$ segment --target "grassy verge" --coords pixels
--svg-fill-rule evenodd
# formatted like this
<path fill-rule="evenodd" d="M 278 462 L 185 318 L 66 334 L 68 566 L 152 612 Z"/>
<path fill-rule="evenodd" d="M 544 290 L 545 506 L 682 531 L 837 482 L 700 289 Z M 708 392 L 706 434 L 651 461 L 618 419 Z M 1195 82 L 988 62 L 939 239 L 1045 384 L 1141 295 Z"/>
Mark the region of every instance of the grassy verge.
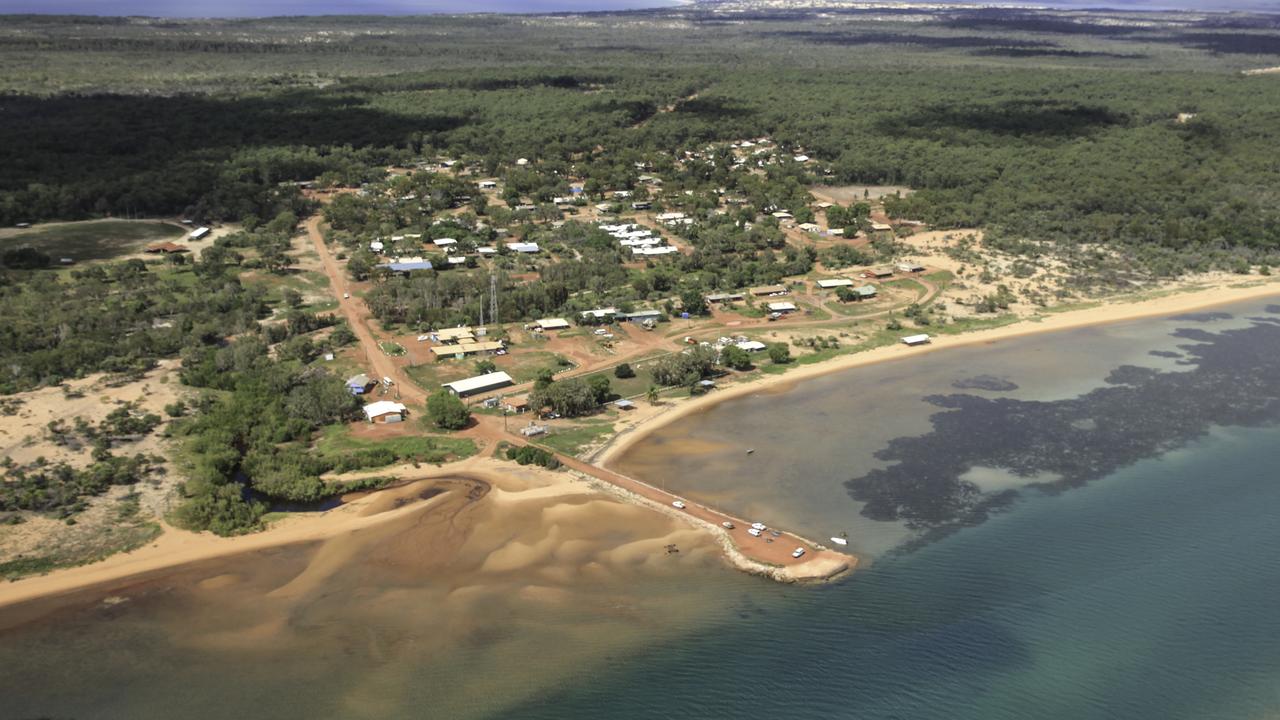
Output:
<path fill-rule="evenodd" d="M 354 437 L 347 426 L 326 427 L 315 444 L 315 449 L 322 457 L 331 458 L 347 457 L 357 453 L 366 454 L 371 464 L 364 465 L 363 469 L 382 467 L 397 462 L 413 460 L 418 462 L 435 463 L 462 459 L 474 455 L 478 448 L 471 439 L 421 435 L 396 437 L 373 441 Z"/>
<path fill-rule="evenodd" d="M 596 442 L 613 433 L 614 429 L 614 419 L 589 419 L 570 427 L 556 428 L 543 438 L 539 439 L 538 444 L 559 452 L 570 455 L 577 455 L 583 448 Z"/>

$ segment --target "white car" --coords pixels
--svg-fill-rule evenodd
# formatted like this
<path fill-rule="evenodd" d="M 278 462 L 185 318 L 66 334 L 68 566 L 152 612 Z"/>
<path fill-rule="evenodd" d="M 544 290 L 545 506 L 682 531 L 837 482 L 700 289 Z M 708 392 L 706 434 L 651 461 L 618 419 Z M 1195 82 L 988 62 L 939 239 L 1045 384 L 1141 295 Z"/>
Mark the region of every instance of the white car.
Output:
<path fill-rule="evenodd" d="M 747 530 L 748 534 L 749 534 L 755 537 L 760 537 L 762 532 L 758 529 L 753 527 Z"/>
<path fill-rule="evenodd" d="M 672 505 L 676 508 L 682 510 L 686 508 L 686 504 L 683 501 L 677 500 L 672 502 Z"/>
<path fill-rule="evenodd" d="M 758 531 L 762 531 L 766 529 L 766 525 L 759 522 L 755 522 L 751 524 L 751 528 Z"/>
<path fill-rule="evenodd" d="M 723 527 L 729 530 L 735 529 L 735 524 L 729 521 L 724 521 L 722 524 Z"/>
<path fill-rule="evenodd" d="M 345 299 L 349 299 L 351 297 L 350 296 L 349 292 L 344 292 L 343 294 L 343 298 Z"/>
<path fill-rule="evenodd" d="M 805 553 L 805 549 L 801 547 L 798 547 L 793 551 L 792 556 L 794 558 L 798 558 L 802 557 Z"/>

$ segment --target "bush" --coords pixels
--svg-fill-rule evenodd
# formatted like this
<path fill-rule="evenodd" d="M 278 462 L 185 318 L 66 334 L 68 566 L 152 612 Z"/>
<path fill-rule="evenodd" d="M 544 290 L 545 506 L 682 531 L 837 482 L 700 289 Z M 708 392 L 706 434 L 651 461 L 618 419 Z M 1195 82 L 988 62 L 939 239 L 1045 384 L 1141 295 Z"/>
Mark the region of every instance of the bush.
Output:
<path fill-rule="evenodd" d="M 507 457 L 521 465 L 533 464 L 550 469 L 559 469 L 560 463 L 553 454 L 543 449 L 531 446 L 523 446 L 519 447 L 512 447 L 507 450 Z"/>
<path fill-rule="evenodd" d="M 629 364 L 624 362 L 615 367 L 614 374 L 616 378 L 623 379 L 633 378 L 636 374 L 633 368 Z"/>
<path fill-rule="evenodd" d="M 427 405 L 428 416 L 433 424 L 440 429 L 451 430 L 458 430 L 466 427 L 470 420 L 471 412 L 460 399 L 446 390 L 441 389 L 429 397 Z"/>
<path fill-rule="evenodd" d="M 768 346 L 768 355 L 772 363 L 777 364 L 785 364 L 791 362 L 791 357 L 789 349 L 785 343 L 773 343 Z"/>

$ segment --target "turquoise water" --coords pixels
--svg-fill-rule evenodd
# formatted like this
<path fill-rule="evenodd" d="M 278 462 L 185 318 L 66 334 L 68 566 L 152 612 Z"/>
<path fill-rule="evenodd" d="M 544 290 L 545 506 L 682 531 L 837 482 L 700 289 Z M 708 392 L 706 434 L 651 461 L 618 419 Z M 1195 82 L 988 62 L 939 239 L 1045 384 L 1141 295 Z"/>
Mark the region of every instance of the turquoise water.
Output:
<path fill-rule="evenodd" d="M 1280 489 L 1275 469 L 1280 461 L 1280 434 L 1273 430 L 1225 430 L 1161 459 L 1143 462 L 1081 490 L 1029 499 L 1013 511 L 911 553 L 885 559 L 848 582 L 821 589 L 758 587 L 758 612 L 680 642 L 652 649 L 620 672 L 611 672 L 519 709 L 512 717 L 545 718 L 593 717 L 966 718 L 989 720 L 1032 718 L 1264 718 L 1280 716 L 1280 558 Z"/>
<path fill-rule="evenodd" d="M 681 553 L 665 563 L 623 561 L 604 576 L 570 559 L 533 571 L 490 575 L 420 566 L 432 553 L 412 534 L 417 522 L 372 533 L 346 563 L 321 563 L 326 551 L 297 547 L 220 560 L 111 589 L 118 605 L 88 591 L 56 611 L 0 610 L 0 719 L 40 717 L 575 718 L 1137 719 L 1278 718 L 1280 709 L 1280 307 L 1257 302 L 1209 314 L 1139 321 L 939 353 L 830 376 L 787 392 L 730 402 L 638 447 L 640 470 L 668 467 L 667 483 L 729 505 L 740 503 L 800 528 L 847 527 L 869 565 L 840 583 L 793 588 L 728 571 L 710 554 Z M 325 579 L 304 592 L 279 593 L 319 567 Z M 747 439 L 758 448 L 753 460 L 731 446 Z M 528 541 L 513 524 L 511 543 Z M 683 458 L 679 447 L 705 448 Z"/>

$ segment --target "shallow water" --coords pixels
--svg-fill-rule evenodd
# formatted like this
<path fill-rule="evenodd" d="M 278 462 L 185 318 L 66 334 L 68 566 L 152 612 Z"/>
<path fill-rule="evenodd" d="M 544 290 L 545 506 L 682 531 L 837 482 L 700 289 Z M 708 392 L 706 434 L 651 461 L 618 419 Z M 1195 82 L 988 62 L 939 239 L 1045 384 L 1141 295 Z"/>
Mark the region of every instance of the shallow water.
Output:
<path fill-rule="evenodd" d="M 875 553 L 870 567 L 830 587 L 786 587 L 725 570 L 709 548 L 679 537 L 683 552 L 667 557 L 639 539 L 672 532 L 665 519 L 611 503 L 495 507 L 474 522 L 489 533 L 444 532 L 461 526 L 428 513 L 328 544 L 299 546 L 191 567 L 68 601 L 0 612 L 0 717 L 588 718 L 1117 718 L 1263 718 L 1280 716 L 1280 557 L 1280 482 L 1280 308 L 1254 304 L 1227 308 L 1229 315 L 1149 320 L 950 351 L 829 376 L 786 392 L 731 402 L 637 447 L 633 468 L 676 463 L 663 482 L 799 530 L 847 528 L 858 551 Z M 906 466 L 918 491 L 890 495 L 904 511 L 926 510 L 967 482 L 988 493 L 959 506 L 961 530 L 944 533 L 866 517 L 851 493 L 900 483 Z M 988 508 L 981 499 L 1011 489 L 1013 501 Z M 748 439 L 757 450 L 750 460 L 736 449 Z"/>

